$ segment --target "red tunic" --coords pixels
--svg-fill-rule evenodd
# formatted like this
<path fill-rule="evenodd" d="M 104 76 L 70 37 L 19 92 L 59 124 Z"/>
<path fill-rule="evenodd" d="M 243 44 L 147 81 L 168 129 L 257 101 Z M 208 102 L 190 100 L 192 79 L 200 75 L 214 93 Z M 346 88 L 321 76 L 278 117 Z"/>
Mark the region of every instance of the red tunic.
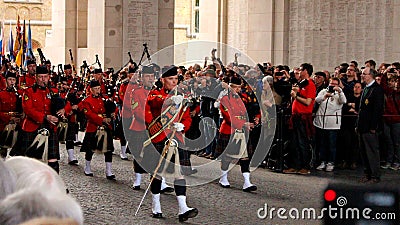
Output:
<path fill-rule="evenodd" d="M 145 110 L 146 100 L 150 91 L 149 89 L 145 89 L 144 87 L 139 87 L 141 88 L 135 89 L 131 92 L 131 101 L 127 100 L 127 104 L 124 104 L 123 112 L 126 108 L 130 107 L 133 117 L 134 117 L 130 127 L 130 130 L 138 131 L 142 131 L 146 129 L 145 118 Z"/>
<path fill-rule="evenodd" d="M 123 83 L 122 83 L 118 92 L 119 102 L 122 102 L 122 109 L 121 116 L 124 118 L 131 118 L 133 114 L 132 113 L 131 98 L 132 100 L 132 92 L 139 88 L 141 88 L 138 83 L 134 83 L 127 82 Z M 147 98 L 147 94 L 142 100 L 143 101 Z"/>
<path fill-rule="evenodd" d="M 11 117 L 9 113 L 10 112 L 16 112 L 17 104 L 17 97 L 14 91 L 1 90 L 3 91 L 0 91 L 0 130 L 1 132 L 4 128 L 9 122 Z"/>
<path fill-rule="evenodd" d="M 7 87 L 6 82 L 6 81 L 5 77 L 1 74 L 0 75 L 0 90 L 2 90 L 6 88 Z"/>
<path fill-rule="evenodd" d="M 94 97 L 91 95 L 86 98 L 80 103 L 79 102 L 79 107 L 84 113 L 87 119 L 87 123 L 86 132 L 96 132 L 98 127 L 102 125 L 105 112 L 105 109 L 103 99 L 100 97 Z"/>
<path fill-rule="evenodd" d="M 25 88 L 28 88 L 33 86 L 33 85 L 36 81 L 35 76 L 31 76 L 30 74 L 25 74 L 24 76 L 20 76 L 19 79 L 19 84 L 21 89 L 21 84 L 24 84 Z"/>
<path fill-rule="evenodd" d="M 45 118 L 47 115 L 51 115 L 51 96 L 49 88 L 36 88 L 36 92 L 31 86 L 24 93 L 22 102 L 23 110 L 26 115 L 22 125 L 22 129 L 27 132 L 32 132 L 39 128 L 40 125 L 45 122 Z M 52 88 L 53 93 L 57 93 L 59 90 Z"/>
<path fill-rule="evenodd" d="M 229 135 L 235 132 L 235 128 L 239 130 L 243 128 L 244 123 L 248 121 L 247 118 L 247 112 L 244 104 L 240 97 L 238 95 L 234 95 L 230 91 L 229 95 L 223 96 L 220 101 L 220 109 L 223 119 L 223 121 L 220 127 L 220 133 Z"/>
<path fill-rule="evenodd" d="M 163 106 L 164 101 L 172 96 L 168 94 L 168 91 L 163 88 L 160 90 L 151 90 L 147 98 L 147 103 L 145 107 L 145 119 L 147 126 L 162 113 L 161 112 L 165 110 L 166 106 Z M 183 115 L 180 123 L 184 124 L 184 132 L 189 130 L 191 123 L 191 119 L 190 115 L 189 110 L 186 110 Z M 172 129 L 167 128 L 152 140 L 153 143 L 157 143 L 164 140 L 168 136 L 172 133 Z M 183 142 L 183 137 L 181 132 L 176 132 L 175 137 L 181 142 Z M 182 110 L 180 110 L 178 117 L 177 115 L 172 123 L 171 121 L 171 126 L 175 122 L 177 122 L 181 116 Z"/>

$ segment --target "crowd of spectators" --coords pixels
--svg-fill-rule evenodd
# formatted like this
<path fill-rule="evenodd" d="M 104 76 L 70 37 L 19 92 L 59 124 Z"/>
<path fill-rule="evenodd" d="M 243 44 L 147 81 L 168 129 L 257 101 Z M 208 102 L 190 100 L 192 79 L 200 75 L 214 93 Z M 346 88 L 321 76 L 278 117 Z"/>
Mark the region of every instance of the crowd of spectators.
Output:
<path fill-rule="evenodd" d="M 279 132 L 284 142 L 284 151 L 278 154 L 272 144 L 264 163 L 276 162 L 280 155 L 284 154 L 283 173 L 309 174 L 312 169 L 321 170 L 331 172 L 337 169 L 349 169 L 354 170 L 363 164 L 360 154 L 360 134 L 356 128 L 363 125 L 357 124 L 361 98 L 366 85 L 364 76 L 370 75 L 373 79 L 384 91 L 384 108 L 382 119 L 378 118 L 376 132 L 379 138 L 379 144 L 376 150 L 379 154 L 380 168 L 398 170 L 400 165 L 400 115 L 400 62 L 395 62 L 391 64 L 383 63 L 377 66 L 374 60 L 368 60 L 360 67 L 356 61 L 341 64 L 335 68 L 333 73 L 326 71 L 314 71 L 311 64 L 305 63 L 297 67 L 290 68 L 284 65 L 259 64 L 253 67 L 232 63 L 223 68 L 219 68 L 212 65 L 203 68 L 199 65 L 195 65 L 188 68 L 181 67 L 182 77 L 180 87 L 192 93 L 198 100 L 200 108 L 197 112 L 193 111 L 193 117 L 203 118 L 207 117 L 214 121 L 213 125 L 218 127 L 221 120 L 218 101 L 227 91 L 228 76 L 241 76 L 243 80 L 242 91 L 241 95 L 249 114 L 249 121 L 253 122 L 260 118 L 264 128 L 269 127 L 273 121 L 273 127 L 278 128 L 282 122 L 283 132 Z M 218 140 L 211 135 L 206 137 L 208 146 L 199 150 L 199 156 L 211 159 L 218 157 L 214 150 Z M 268 136 L 275 143 L 278 132 L 273 135 L 266 133 L 254 130 L 250 136 L 250 141 L 255 146 L 258 139 Z M 269 118 L 271 111 L 282 112 L 284 119 L 274 118 Z M 368 97 L 362 100 L 366 106 L 371 101 Z M 211 130 L 207 124 L 201 127 L 204 131 Z M 363 71 L 368 71 L 363 75 Z M 200 136 L 201 132 L 196 135 Z"/>

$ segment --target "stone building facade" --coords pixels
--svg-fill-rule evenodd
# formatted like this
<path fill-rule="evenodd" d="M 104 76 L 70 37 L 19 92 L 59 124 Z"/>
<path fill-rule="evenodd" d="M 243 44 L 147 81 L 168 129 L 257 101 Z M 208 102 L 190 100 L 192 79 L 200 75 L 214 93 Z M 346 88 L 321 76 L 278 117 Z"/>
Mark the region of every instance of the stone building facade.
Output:
<path fill-rule="evenodd" d="M 11 26 L 13 37 L 15 42 L 16 30 L 16 23 L 17 17 L 19 14 L 21 26 L 23 25 L 23 20 L 27 21 L 26 22 L 26 26 L 27 28 L 29 19 L 31 24 L 32 40 L 32 47 L 35 53 L 37 48 L 43 48 L 46 44 L 46 36 L 51 35 L 52 13 L 52 0 L 0 0 L 0 21 L 4 21 L 4 38 L 7 44 L 8 43 L 10 31 Z"/>
<path fill-rule="evenodd" d="M 237 48 L 252 58 L 255 62 L 265 62 L 269 61 L 275 64 L 286 64 L 290 66 L 298 66 L 304 62 L 312 63 L 317 70 L 326 69 L 331 71 L 340 63 L 355 60 L 362 64 L 369 59 L 374 59 L 378 63 L 400 61 L 400 1 L 393 0 L 257 0 L 200 0 L 200 27 L 198 38 L 202 40 L 219 41 Z"/>
<path fill-rule="evenodd" d="M 52 60 L 53 64 L 62 63 L 69 63 L 69 49 L 72 50 L 76 64 L 80 65 L 84 59 L 90 64 L 94 62 L 97 54 L 104 68 L 110 67 L 119 68 L 128 60 L 127 52 L 130 51 L 136 63 L 140 59 L 144 43 L 148 44 L 150 54 L 173 44 L 185 43 L 195 40 L 218 42 L 237 48 L 256 62 L 271 62 L 275 64 L 286 64 L 292 67 L 307 61 L 315 65 L 316 70 L 325 69 L 332 71 L 335 66 L 341 63 L 356 60 L 362 64 L 366 59 L 373 59 L 378 62 L 400 61 L 400 1 L 394 0 L 223 0 L 55 0 L 1 0 L 0 9 L 6 21 L 5 37 L 7 41 L 10 21 L 15 30 L 15 17 L 19 14 L 21 19 L 31 19 L 34 47 L 42 47 L 46 56 Z M 233 60 L 234 56 L 222 51 L 216 51 L 225 63 Z M 169 53 L 172 64 L 174 56 L 173 47 Z"/>

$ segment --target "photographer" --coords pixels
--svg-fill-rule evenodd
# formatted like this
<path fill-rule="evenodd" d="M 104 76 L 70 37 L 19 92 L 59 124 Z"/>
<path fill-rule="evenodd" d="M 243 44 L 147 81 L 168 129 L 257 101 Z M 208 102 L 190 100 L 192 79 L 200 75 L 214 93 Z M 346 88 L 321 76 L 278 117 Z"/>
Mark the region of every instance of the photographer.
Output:
<path fill-rule="evenodd" d="M 341 78 L 340 79 L 339 87 L 342 89 L 346 96 L 350 96 L 354 93 L 353 92 L 354 85 L 358 79 L 356 71 L 356 68 L 352 65 L 350 65 L 345 72 L 345 75 Z"/>
<path fill-rule="evenodd" d="M 341 120 L 342 108 L 343 104 L 346 103 L 346 98 L 342 90 L 339 86 L 339 78 L 331 78 L 329 85 L 326 89 L 321 90 L 315 100 L 319 105 L 315 118 L 313 123 L 316 128 L 320 138 L 317 140 L 317 151 L 320 155 L 321 163 L 317 168 L 317 170 L 325 170 L 329 172 L 333 171 L 334 167 L 334 163 L 336 158 L 336 144 L 337 132 L 340 128 L 341 124 Z"/>
<path fill-rule="evenodd" d="M 293 132 L 293 137 L 292 139 L 294 148 L 292 157 L 294 157 L 293 166 L 283 171 L 285 173 L 296 173 L 304 175 L 310 174 L 309 166 L 310 158 L 310 140 L 314 132 L 312 122 L 312 112 L 316 94 L 316 90 L 314 82 L 310 78 L 310 76 L 313 72 L 313 65 L 304 62 L 300 67 L 300 74 L 301 80 L 297 86 L 293 86 L 290 94 L 293 100 L 291 121 Z"/>
<path fill-rule="evenodd" d="M 393 170 L 399 170 L 400 166 L 400 142 L 399 138 L 400 134 L 400 81 L 399 77 L 400 73 L 400 68 L 392 67 L 397 65 L 393 62 L 392 66 L 389 66 L 387 72 L 383 74 L 381 81 L 381 85 L 384 91 L 385 99 L 384 115 L 386 115 L 384 118 L 384 140 L 386 144 L 387 152 L 387 158 L 385 159 L 386 163 L 381 167 L 385 169 L 389 168 Z"/>

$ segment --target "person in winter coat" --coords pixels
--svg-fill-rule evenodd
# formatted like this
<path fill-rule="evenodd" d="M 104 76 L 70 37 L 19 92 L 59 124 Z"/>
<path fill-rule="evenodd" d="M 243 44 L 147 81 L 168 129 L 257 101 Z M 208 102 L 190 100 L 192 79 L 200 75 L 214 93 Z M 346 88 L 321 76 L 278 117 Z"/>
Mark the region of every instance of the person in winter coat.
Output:
<path fill-rule="evenodd" d="M 319 103 L 319 107 L 316 113 L 313 123 L 320 135 L 317 141 L 317 150 L 320 155 L 321 164 L 317 168 L 317 170 L 325 170 L 329 172 L 333 171 L 336 154 L 336 145 L 337 133 L 341 126 L 341 122 L 342 106 L 346 103 L 346 99 L 345 95 L 342 90 L 339 86 L 340 80 L 337 78 L 330 78 L 329 86 L 325 89 L 321 90 L 316 98 L 316 102 Z"/>

